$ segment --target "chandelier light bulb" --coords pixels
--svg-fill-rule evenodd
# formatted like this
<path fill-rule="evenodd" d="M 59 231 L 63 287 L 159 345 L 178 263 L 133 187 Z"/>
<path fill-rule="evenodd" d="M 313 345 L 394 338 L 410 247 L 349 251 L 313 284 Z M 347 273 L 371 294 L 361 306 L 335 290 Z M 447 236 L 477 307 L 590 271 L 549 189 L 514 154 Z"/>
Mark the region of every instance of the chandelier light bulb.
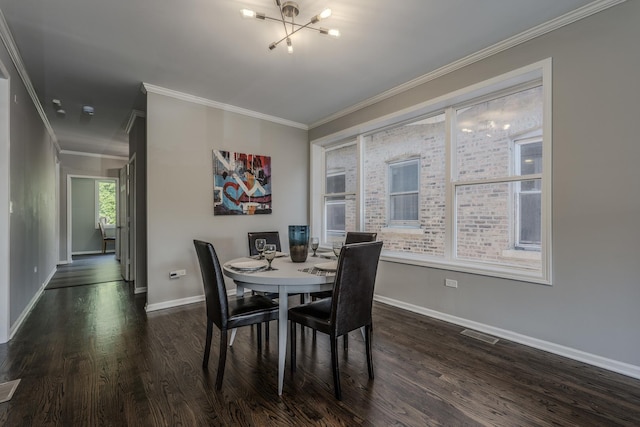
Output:
<path fill-rule="evenodd" d="M 248 9 L 241 9 L 240 11 L 243 18 L 254 18 L 256 17 L 256 13 L 252 10 Z"/>
<path fill-rule="evenodd" d="M 288 53 L 293 53 L 293 49 L 291 39 L 289 38 L 287 38 L 287 47 Z"/>
<path fill-rule="evenodd" d="M 328 35 L 336 38 L 340 37 L 340 33 L 338 29 L 331 29 L 328 31 Z"/>
<path fill-rule="evenodd" d="M 319 14 L 319 18 L 321 19 L 325 19 L 329 17 L 330 17 L 332 12 L 330 8 L 328 8 L 324 10 Z"/>

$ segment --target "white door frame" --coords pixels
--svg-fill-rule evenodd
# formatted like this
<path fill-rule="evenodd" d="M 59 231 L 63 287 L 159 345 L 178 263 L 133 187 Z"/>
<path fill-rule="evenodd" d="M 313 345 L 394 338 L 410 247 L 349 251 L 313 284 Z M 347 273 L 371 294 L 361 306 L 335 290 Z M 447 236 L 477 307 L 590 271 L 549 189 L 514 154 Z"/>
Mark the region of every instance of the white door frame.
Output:
<path fill-rule="evenodd" d="M 119 178 L 104 176 L 76 175 L 69 174 L 67 177 L 67 263 L 72 263 L 72 191 L 72 179 L 83 178 L 83 179 L 104 180 L 116 180 L 116 190 L 119 186 Z M 120 201 L 118 191 L 116 191 L 116 213 L 117 213 Z"/>
<path fill-rule="evenodd" d="M 0 273 L 0 344 L 8 342 L 10 335 L 10 239 L 10 219 L 12 207 L 10 197 L 10 126 L 9 113 L 11 101 L 9 74 L 0 60 L 0 237 Z"/>

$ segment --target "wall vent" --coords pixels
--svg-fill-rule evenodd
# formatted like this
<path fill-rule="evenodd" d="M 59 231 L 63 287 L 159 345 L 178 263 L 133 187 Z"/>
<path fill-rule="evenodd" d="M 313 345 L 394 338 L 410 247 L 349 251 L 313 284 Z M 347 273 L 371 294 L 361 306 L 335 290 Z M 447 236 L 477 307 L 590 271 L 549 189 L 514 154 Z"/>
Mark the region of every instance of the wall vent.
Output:
<path fill-rule="evenodd" d="M 461 334 L 481 341 L 494 345 L 500 340 L 499 339 L 473 330 L 466 329 L 461 332 Z"/>

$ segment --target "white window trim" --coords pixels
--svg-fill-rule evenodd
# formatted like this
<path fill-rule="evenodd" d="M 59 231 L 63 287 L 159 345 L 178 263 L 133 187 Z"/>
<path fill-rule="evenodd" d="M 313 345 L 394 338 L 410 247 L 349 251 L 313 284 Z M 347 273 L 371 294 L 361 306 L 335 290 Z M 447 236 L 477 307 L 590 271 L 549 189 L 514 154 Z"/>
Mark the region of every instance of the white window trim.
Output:
<path fill-rule="evenodd" d="M 543 93 L 543 173 L 538 175 L 542 179 L 541 246 L 541 267 L 539 273 L 525 268 L 508 267 L 452 259 L 452 255 L 456 239 L 454 227 L 453 185 L 450 178 L 445 180 L 446 191 L 445 248 L 445 258 L 438 258 L 412 254 L 383 251 L 381 259 L 385 261 L 436 268 L 548 285 L 552 285 L 552 188 L 551 184 L 552 172 L 552 59 L 548 58 L 532 64 L 419 104 L 311 141 L 310 160 L 311 177 L 324 175 L 324 149 L 357 137 L 359 144 L 365 134 L 439 111 L 457 105 L 538 79 L 542 81 Z M 320 180 L 311 179 L 310 192 L 310 207 L 312 227 L 320 227 L 322 214 L 314 214 L 322 212 L 321 205 L 323 199 L 318 195 L 323 195 Z M 445 167 L 446 176 L 451 178 L 455 167 L 455 159 L 449 143 L 445 145 L 445 157 L 450 160 Z M 364 193 L 358 184 L 357 200 L 362 207 Z M 446 123 L 446 140 L 451 142 L 451 123 Z M 357 150 L 361 159 L 362 146 Z M 359 208 L 360 218 L 364 215 L 363 210 Z M 361 160 L 357 166 L 361 169 Z M 521 176 L 513 180 L 522 180 Z"/>

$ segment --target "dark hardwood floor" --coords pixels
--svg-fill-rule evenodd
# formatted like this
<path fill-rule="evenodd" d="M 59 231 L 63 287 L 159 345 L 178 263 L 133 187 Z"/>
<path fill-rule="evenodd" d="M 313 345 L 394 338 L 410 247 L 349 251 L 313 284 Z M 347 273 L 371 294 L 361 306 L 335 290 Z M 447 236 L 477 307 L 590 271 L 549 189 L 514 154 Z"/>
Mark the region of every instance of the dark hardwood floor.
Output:
<path fill-rule="evenodd" d="M 0 404 L 0 426 L 230 426 L 303 425 L 430 426 L 591 426 L 640 425 L 640 381 L 504 340 L 493 346 L 459 334 L 463 328 L 377 303 L 374 307 L 374 348 L 375 380 L 368 380 L 362 336 L 352 332 L 349 351 L 340 354 L 343 401 L 334 400 L 328 338 L 319 333 L 315 342 L 310 330 L 305 330 L 299 338 L 297 373 L 291 374 L 287 367 L 283 396 L 277 396 L 277 324 L 271 324 L 271 340 L 260 352 L 256 347 L 255 328 L 242 328 L 228 354 L 223 390 L 217 393 L 214 388 L 217 360 L 216 329 L 209 373 L 201 369 L 206 323 L 203 303 L 145 314 L 143 296 L 135 296 L 126 281 L 46 290 L 13 340 L 0 346 L 0 382 L 23 379 L 10 402 Z"/>
<path fill-rule="evenodd" d="M 116 260 L 114 254 L 104 254 L 102 255 L 91 255 L 73 256 L 73 262 L 70 264 L 59 266 L 54 276 L 47 285 L 46 289 L 51 289 L 74 286 L 83 286 L 89 284 L 102 283 L 123 280 L 120 269 L 120 265 Z"/>

